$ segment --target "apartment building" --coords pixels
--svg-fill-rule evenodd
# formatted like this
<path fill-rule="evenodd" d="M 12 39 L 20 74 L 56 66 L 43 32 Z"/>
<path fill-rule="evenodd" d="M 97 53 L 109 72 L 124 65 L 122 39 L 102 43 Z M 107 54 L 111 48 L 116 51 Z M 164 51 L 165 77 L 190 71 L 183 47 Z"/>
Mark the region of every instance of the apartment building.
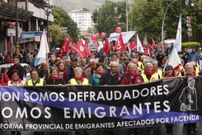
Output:
<path fill-rule="evenodd" d="M 81 32 L 84 31 L 86 31 L 90 28 L 94 26 L 94 25 L 93 21 L 91 17 L 92 17 L 92 13 L 89 9 L 85 8 L 80 9 L 74 10 L 69 13 L 70 17 L 77 23 L 77 26 Z"/>

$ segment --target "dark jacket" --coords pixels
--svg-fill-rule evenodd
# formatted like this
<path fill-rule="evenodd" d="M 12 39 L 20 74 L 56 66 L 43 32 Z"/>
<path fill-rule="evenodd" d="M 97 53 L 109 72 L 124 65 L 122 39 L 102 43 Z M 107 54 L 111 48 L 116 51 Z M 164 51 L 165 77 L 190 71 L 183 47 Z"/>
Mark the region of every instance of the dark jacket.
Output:
<path fill-rule="evenodd" d="M 46 84 L 49 85 L 47 84 L 51 85 L 60 84 L 65 84 L 65 80 L 63 78 L 59 78 L 55 79 L 48 77 L 50 78 L 46 79 Z"/>
<path fill-rule="evenodd" d="M 119 85 L 120 83 L 120 77 L 118 73 L 112 76 L 110 72 L 109 71 L 107 72 L 101 76 L 101 85 Z"/>

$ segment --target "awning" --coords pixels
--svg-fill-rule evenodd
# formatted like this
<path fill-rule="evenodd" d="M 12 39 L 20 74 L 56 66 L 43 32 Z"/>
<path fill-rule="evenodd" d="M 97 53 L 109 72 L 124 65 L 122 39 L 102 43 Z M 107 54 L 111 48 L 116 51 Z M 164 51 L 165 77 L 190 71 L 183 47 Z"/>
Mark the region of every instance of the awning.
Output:
<path fill-rule="evenodd" d="M 7 20 L 15 20 L 16 18 L 16 10 L 15 6 L 4 2 L 0 1 L 0 18 Z M 18 8 L 18 16 L 19 20 L 29 20 L 31 17 L 33 13 L 33 12 L 28 11 L 24 9 Z"/>
<path fill-rule="evenodd" d="M 21 34 L 20 43 L 33 42 L 40 42 L 41 37 L 43 33 L 44 32 L 39 31 L 41 32 L 22 32 Z"/>

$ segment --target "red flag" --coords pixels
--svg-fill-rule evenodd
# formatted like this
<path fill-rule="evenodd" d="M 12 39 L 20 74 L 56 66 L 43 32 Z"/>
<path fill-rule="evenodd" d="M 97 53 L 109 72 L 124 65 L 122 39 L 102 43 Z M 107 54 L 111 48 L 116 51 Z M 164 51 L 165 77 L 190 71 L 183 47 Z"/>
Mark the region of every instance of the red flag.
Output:
<path fill-rule="evenodd" d="M 157 49 L 157 46 L 152 36 L 152 47 L 153 49 Z"/>
<path fill-rule="evenodd" d="M 119 39 L 121 47 L 121 52 L 123 53 L 126 49 L 126 45 L 124 44 L 122 35 L 120 33 Z"/>
<path fill-rule="evenodd" d="M 105 53 L 109 53 L 110 51 L 110 46 L 108 38 L 105 38 L 105 41 L 104 45 L 103 50 Z"/>
<path fill-rule="evenodd" d="M 120 33 L 119 39 L 115 44 L 115 45 L 116 50 L 123 52 L 125 51 L 126 47 L 126 46 L 123 41 L 122 35 Z"/>
<path fill-rule="evenodd" d="M 69 39 L 67 38 L 65 38 L 63 42 L 61 50 L 62 50 L 62 52 L 68 53 L 69 49 Z"/>
<path fill-rule="evenodd" d="M 137 43 L 136 36 L 134 36 L 134 40 L 133 41 L 130 45 L 131 46 L 129 46 L 131 50 L 135 50 L 137 47 Z"/>
<path fill-rule="evenodd" d="M 150 46 L 149 42 L 144 52 L 144 55 L 152 56 Z"/>
<path fill-rule="evenodd" d="M 74 45 L 71 46 L 71 48 L 73 51 L 74 52 L 81 58 L 83 58 L 85 55 L 84 48 L 82 44 L 83 44 L 82 41 L 83 40 L 79 40 L 74 47 Z"/>
<path fill-rule="evenodd" d="M 87 45 L 83 45 L 85 54 L 86 57 L 87 55 L 87 57 L 92 55 L 89 48 L 88 49 Z"/>
<path fill-rule="evenodd" d="M 83 44 L 82 40 L 79 40 L 76 44 L 75 46 L 71 46 L 71 49 L 81 58 L 85 57 L 86 56 L 90 56 L 91 54 L 90 50 L 89 49 L 86 45 Z"/>

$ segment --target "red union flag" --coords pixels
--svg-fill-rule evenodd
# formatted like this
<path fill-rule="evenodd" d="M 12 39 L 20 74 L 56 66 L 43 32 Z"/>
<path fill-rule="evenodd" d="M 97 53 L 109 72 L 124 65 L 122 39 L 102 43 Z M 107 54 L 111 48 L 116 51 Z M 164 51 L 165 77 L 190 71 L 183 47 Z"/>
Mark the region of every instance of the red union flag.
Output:
<path fill-rule="evenodd" d="M 149 42 L 144 52 L 145 55 L 152 56 L 150 46 Z"/>
<path fill-rule="evenodd" d="M 133 41 L 129 46 L 131 50 L 133 50 L 137 48 L 137 43 L 136 36 L 134 36 L 134 40 Z"/>
<path fill-rule="evenodd" d="M 106 38 L 105 41 L 104 45 L 103 50 L 105 53 L 109 53 L 110 51 L 110 44 L 108 38 Z"/>
<path fill-rule="evenodd" d="M 69 50 L 69 39 L 67 38 L 65 38 L 63 42 L 61 50 L 63 51 L 61 52 L 65 52 L 67 54 Z"/>
<path fill-rule="evenodd" d="M 115 45 L 116 50 L 122 52 L 124 52 L 126 48 L 126 45 L 124 44 L 122 35 L 120 33 L 119 40 L 118 39 Z"/>
<path fill-rule="evenodd" d="M 86 56 L 91 56 L 91 53 L 88 47 L 87 46 L 83 44 L 82 40 L 79 40 L 76 44 L 75 46 L 71 46 L 71 48 L 73 51 L 74 52 L 81 58 L 85 57 Z"/>
<path fill-rule="evenodd" d="M 153 49 L 157 49 L 157 46 L 152 36 L 152 47 Z"/>

